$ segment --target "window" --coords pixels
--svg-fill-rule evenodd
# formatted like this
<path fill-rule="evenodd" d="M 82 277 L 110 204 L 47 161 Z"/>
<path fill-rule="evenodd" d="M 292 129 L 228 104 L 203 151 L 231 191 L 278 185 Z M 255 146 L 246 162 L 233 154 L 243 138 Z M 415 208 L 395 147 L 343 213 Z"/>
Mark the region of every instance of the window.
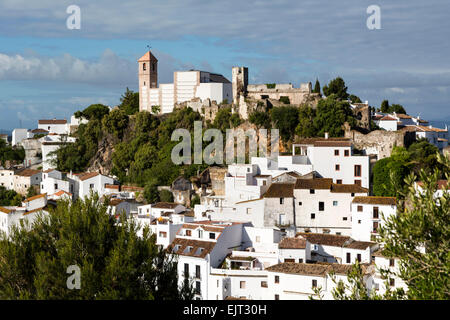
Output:
<path fill-rule="evenodd" d="M 302 206 L 302 202 L 297 203 L 300 205 L 298 206 Z"/>
<path fill-rule="evenodd" d="M 343 217 L 343 221 L 347 221 L 347 217 Z"/>
<path fill-rule="evenodd" d="M 268 281 L 261 281 L 261 287 L 263 288 L 267 288 L 268 287 L 267 282 Z"/>
<path fill-rule="evenodd" d="M 363 210 L 363 206 L 359 205 L 357 207 L 357 211 L 360 212 L 364 211 Z"/>
<path fill-rule="evenodd" d="M 184 264 L 184 269 L 185 277 L 188 277 L 189 275 L 189 264 L 187 263 Z"/>
<path fill-rule="evenodd" d="M 195 275 L 197 279 L 201 279 L 200 272 L 200 266 L 198 265 L 196 265 L 196 271 Z"/>
<path fill-rule="evenodd" d="M 361 186 L 361 180 L 354 180 L 354 184 L 360 186 Z"/>
<path fill-rule="evenodd" d="M 146 71 L 146 63 L 143 63 L 143 71 Z"/>
<path fill-rule="evenodd" d="M 361 254 L 357 254 L 357 258 L 358 262 L 361 262 Z"/>
<path fill-rule="evenodd" d="M 361 220 L 358 220 L 358 224 L 361 224 Z"/>
<path fill-rule="evenodd" d="M 159 232 L 159 237 L 166 238 L 167 237 L 167 233 L 162 231 Z"/>
<path fill-rule="evenodd" d="M 58 184 L 54 184 L 54 189 L 58 189 Z"/>
<path fill-rule="evenodd" d="M 252 212 L 252 208 L 246 208 L 246 212 L 247 214 L 251 214 Z"/>
<path fill-rule="evenodd" d="M 336 163 L 335 168 L 336 171 L 340 171 L 340 166 L 341 165 L 337 164 Z"/>
<path fill-rule="evenodd" d="M 263 180 L 263 186 L 267 185 L 266 184 L 266 180 Z"/>
<path fill-rule="evenodd" d="M 185 235 L 187 236 L 191 236 L 192 235 L 192 231 L 190 230 L 185 230 Z"/>
<path fill-rule="evenodd" d="M 274 278 L 274 282 L 278 284 L 279 282 L 279 276 L 275 276 Z"/>
<path fill-rule="evenodd" d="M 344 156 L 347 157 L 349 156 L 349 150 L 344 150 Z"/>
<path fill-rule="evenodd" d="M 319 202 L 319 211 L 324 211 L 324 202 Z"/>
<path fill-rule="evenodd" d="M 335 151 L 334 149 L 334 154 L 335 156 L 339 156 L 339 151 L 337 148 Z"/>
<path fill-rule="evenodd" d="M 284 204 L 284 198 L 280 198 L 280 204 Z"/>
<path fill-rule="evenodd" d="M 342 184 L 342 180 L 340 179 L 339 179 L 335 182 L 338 184 Z"/>
<path fill-rule="evenodd" d="M 333 206 L 338 206 L 338 201 L 333 201 Z"/>
<path fill-rule="evenodd" d="M 313 213 L 311 213 L 311 219 L 315 219 L 315 214 Z"/>
<path fill-rule="evenodd" d="M 389 279 L 389 284 L 391 287 L 395 286 L 395 279 L 391 279 L 393 278 Z"/>
<path fill-rule="evenodd" d="M 203 230 L 198 230 L 198 238 L 203 238 Z"/>
<path fill-rule="evenodd" d="M 394 267 L 395 265 L 395 260 L 393 259 L 389 259 L 389 265 L 390 267 Z"/>
<path fill-rule="evenodd" d="M 156 64 L 154 63 L 152 63 L 152 71 L 155 71 L 156 67 Z"/>
<path fill-rule="evenodd" d="M 299 259 L 299 263 L 303 263 L 303 259 Z"/>
<path fill-rule="evenodd" d="M 209 233 L 209 239 L 211 239 L 215 240 L 215 233 Z"/>
<path fill-rule="evenodd" d="M 90 184 L 90 189 L 94 189 L 94 184 Z"/>
<path fill-rule="evenodd" d="M 354 176 L 357 177 L 361 177 L 361 165 L 355 165 L 354 168 Z"/>
<path fill-rule="evenodd" d="M 373 222 L 373 232 L 376 233 L 377 233 L 378 226 L 378 222 Z"/>
<path fill-rule="evenodd" d="M 201 282 L 200 281 L 196 281 L 195 292 L 196 294 L 200 294 L 201 292 L 201 288 L 200 290 L 201 286 Z"/>
<path fill-rule="evenodd" d="M 351 253 L 347 252 L 346 255 L 346 263 L 351 263 Z"/>
<path fill-rule="evenodd" d="M 260 236 L 256 236 L 255 242 L 256 241 L 258 244 L 260 241 Z"/>
<path fill-rule="evenodd" d="M 275 294 L 275 300 L 279 300 L 279 295 L 277 294 Z"/>
<path fill-rule="evenodd" d="M 336 235 L 341 235 L 341 232 L 336 232 Z"/>
<path fill-rule="evenodd" d="M 310 194 L 315 194 L 315 190 L 314 189 L 310 189 Z"/>
<path fill-rule="evenodd" d="M 295 263 L 295 259 L 291 258 L 286 258 L 285 257 L 284 262 L 290 262 Z"/>
<path fill-rule="evenodd" d="M 312 280 L 312 287 L 315 288 L 317 287 L 317 280 L 313 279 L 315 280 Z"/>
<path fill-rule="evenodd" d="M 379 217 L 379 207 L 373 207 L 373 217 L 374 219 L 378 219 Z"/>
<path fill-rule="evenodd" d="M 244 281 L 240 281 L 240 289 L 245 289 L 246 287 L 246 282 Z"/>

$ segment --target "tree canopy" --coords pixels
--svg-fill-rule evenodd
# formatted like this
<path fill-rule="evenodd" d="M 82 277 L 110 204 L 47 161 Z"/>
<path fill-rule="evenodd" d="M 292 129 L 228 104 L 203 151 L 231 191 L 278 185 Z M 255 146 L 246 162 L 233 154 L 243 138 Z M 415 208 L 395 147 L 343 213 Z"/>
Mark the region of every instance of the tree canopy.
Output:
<path fill-rule="evenodd" d="M 20 228 L 14 227 L 9 239 L 3 234 L 0 239 L 0 299 L 149 299 L 153 300 L 193 298 L 190 292 L 184 292 L 178 287 L 177 262 L 163 250 L 155 244 L 155 236 L 151 235 L 148 227 L 144 227 L 141 238 L 137 234 L 138 226 L 124 215 L 120 215 L 120 223 L 107 212 L 106 202 L 101 202 L 97 195 L 70 204 L 66 201 L 59 202 L 57 207 L 50 210 L 49 215 L 40 215 L 31 226 L 24 225 Z M 80 271 L 80 288 L 69 290 L 67 284 L 69 275 L 67 271 L 69 266 L 78 266 Z"/>
<path fill-rule="evenodd" d="M 120 109 L 124 111 L 126 115 L 132 115 L 138 112 L 139 112 L 139 92 L 134 92 L 127 87 L 125 93 L 121 96 L 120 100 L 121 104 L 119 106 Z"/>
<path fill-rule="evenodd" d="M 323 92 L 327 97 L 333 94 L 338 98 L 343 100 L 347 100 L 349 96 L 347 92 L 347 86 L 346 86 L 344 81 L 341 77 L 337 77 L 329 82 L 328 85 L 323 86 Z"/>

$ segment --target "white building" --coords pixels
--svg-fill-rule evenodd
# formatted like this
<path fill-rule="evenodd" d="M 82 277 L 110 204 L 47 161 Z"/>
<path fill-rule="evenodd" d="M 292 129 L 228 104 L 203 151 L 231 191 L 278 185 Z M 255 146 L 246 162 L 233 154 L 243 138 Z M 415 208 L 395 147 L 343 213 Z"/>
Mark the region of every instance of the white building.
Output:
<path fill-rule="evenodd" d="M 24 223 L 27 222 L 30 227 L 40 213 L 46 214 L 48 213 L 46 210 L 47 198 L 45 194 L 39 195 L 26 199 L 22 204 L 22 206 L 18 206 L 12 207 L 13 206 L 1 207 L 0 205 L 0 231 L 4 232 L 8 237 L 11 232 L 11 228 L 14 226 L 20 227 L 22 222 Z"/>
<path fill-rule="evenodd" d="M 298 179 L 295 185 L 294 191 L 295 205 L 295 224 L 298 231 L 309 231 L 319 233 L 332 233 L 346 235 L 352 235 L 351 204 L 355 196 L 368 196 L 369 190 L 357 185 L 336 184 L 330 179 Z"/>
<path fill-rule="evenodd" d="M 400 261 L 398 258 L 386 257 L 383 253 L 382 248 L 372 253 L 372 259 L 376 266 L 375 272 L 372 276 L 372 289 L 378 294 L 384 294 L 388 289 L 393 290 L 400 288 L 407 292 L 407 286 L 405 282 L 398 276 Z M 381 270 L 388 270 L 393 274 L 387 279 L 382 276 Z"/>
<path fill-rule="evenodd" d="M 61 120 L 57 119 L 47 119 L 49 120 L 43 119 L 45 120 L 38 120 L 38 129 L 42 129 L 48 131 L 51 135 L 51 133 L 58 134 L 69 134 L 69 124 L 68 124 L 66 119 Z"/>
<path fill-rule="evenodd" d="M 396 198 L 392 197 L 380 197 L 368 196 L 362 197 L 355 197 L 352 202 L 351 206 L 352 216 L 352 237 L 357 240 L 364 241 L 371 241 L 378 236 L 378 231 L 379 227 L 384 225 L 386 219 L 388 219 L 391 215 L 395 215 L 397 210 L 396 202 Z"/>
<path fill-rule="evenodd" d="M 38 170 L 28 169 L 21 169 L 14 173 L 13 189 L 18 193 L 22 195 L 26 195 L 28 190 L 31 186 L 35 186 L 39 187 L 42 180 L 42 172 Z"/>
<path fill-rule="evenodd" d="M 210 292 L 209 278 L 210 268 L 219 268 L 228 254 L 232 252 L 233 248 L 239 249 L 241 248 L 243 224 L 234 222 L 206 221 L 195 221 L 197 222 L 185 223 L 180 229 L 176 237 L 167 249 L 178 257 L 178 271 L 179 285 L 183 285 L 183 281 L 187 281 L 191 282 L 195 291 L 195 299 L 216 299 L 217 290 Z"/>
<path fill-rule="evenodd" d="M 34 137 L 33 136 L 33 135 L 28 129 L 24 129 L 20 128 L 21 129 L 14 129 L 12 132 L 12 139 L 11 143 L 13 147 L 14 146 L 19 144 L 25 139 Z"/>
<path fill-rule="evenodd" d="M 73 137 L 69 137 L 65 134 L 59 135 L 61 134 L 50 134 L 40 138 L 41 144 L 43 171 L 50 169 L 55 167 L 52 162 L 56 157 L 55 155 L 51 155 L 51 153 L 59 149 L 59 148 L 67 143 L 72 143 L 77 140 Z"/>
<path fill-rule="evenodd" d="M 138 60 L 139 67 L 139 71 L 138 75 L 139 79 L 140 111 L 146 110 L 152 112 L 152 106 L 160 106 L 160 113 L 169 113 L 173 111 L 174 104 L 189 101 L 194 98 L 215 100 L 218 104 L 226 100 L 231 103 L 232 95 L 232 83 L 220 74 L 196 70 L 174 72 L 174 79 L 173 83 L 163 84 L 158 84 L 158 61 L 149 50 L 147 53 Z"/>
<path fill-rule="evenodd" d="M 61 191 L 67 194 L 73 195 L 75 190 L 75 186 L 76 182 L 72 179 L 68 178 L 66 174 L 54 169 L 49 169 L 42 172 L 42 181 L 40 185 L 40 193 L 47 193 L 49 196 L 49 198 L 58 193 L 56 196 L 58 199 L 62 194 L 59 193 Z"/>
<path fill-rule="evenodd" d="M 13 190 L 14 188 L 14 170 L 10 169 L 5 169 L 0 167 L 0 186 L 2 186 L 9 190 Z"/>
<path fill-rule="evenodd" d="M 108 194 L 106 187 L 106 185 L 110 185 L 114 184 L 114 179 L 110 177 L 101 174 L 97 172 L 86 172 L 88 173 L 74 174 L 68 174 L 67 177 L 75 182 L 74 185 L 74 192 L 69 192 L 74 194 L 75 199 L 79 197 L 83 199 L 86 197 L 90 196 L 91 192 L 96 193 L 101 197 Z"/>
<path fill-rule="evenodd" d="M 333 300 L 332 292 L 336 285 L 332 280 L 330 273 L 333 272 L 337 281 L 342 281 L 348 285 L 347 274 L 351 269 L 351 265 L 334 264 L 304 263 L 299 263 L 285 262 L 267 268 L 268 274 L 268 294 L 265 299 L 272 300 L 309 300 L 309 297 L 312 296 L 317 299 L 314 289 L 321 289 L 321 295 L 324 300 Z M 374 266 L 363 265 L 364 281 L 370 280 L 370 273 Z"/>

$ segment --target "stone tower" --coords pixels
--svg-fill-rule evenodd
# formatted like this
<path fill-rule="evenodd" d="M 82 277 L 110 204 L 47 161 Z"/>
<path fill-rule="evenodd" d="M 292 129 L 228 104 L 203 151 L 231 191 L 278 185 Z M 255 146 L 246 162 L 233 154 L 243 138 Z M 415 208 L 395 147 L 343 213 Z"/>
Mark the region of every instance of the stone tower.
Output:
<path fill-rule="evenodd" d="M 158 61 L 149 50 L 147 53 L 138 60 L 139 69 L 138 73 L 139 81 L 139 111 L 146 110 L 150 111 L 149 108 L 149 97 L 151 88 L 158 88 L 158 82 L 157 65 Z"/>
<path fill-rule="evenodd" d="M 233 100 L 233 104 L 237 105 L 239 101 L 239 98 L 241 95 L 244 96 L 246 95 L 248 83 L 248 68 L 246 67 L 233 67 L 232 70 L 232 88 Z"/>

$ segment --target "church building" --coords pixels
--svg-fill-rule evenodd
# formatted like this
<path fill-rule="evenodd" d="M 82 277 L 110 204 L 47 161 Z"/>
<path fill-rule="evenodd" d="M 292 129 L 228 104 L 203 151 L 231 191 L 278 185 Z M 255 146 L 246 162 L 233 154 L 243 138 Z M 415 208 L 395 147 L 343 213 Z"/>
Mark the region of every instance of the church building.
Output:
<path fill-rule="evenodd" d="M 232 83 L 222 75 L 214 73 L 196 70 L 182 71 L 178 71 L 174 72 L 174 79 L 173 83 L 165 84 L 158 84 L 158 59 L 149 51 L 138 60 L 139 70 L 138 74 L 139 80 L 139 111 L 144 110 L 155 113 L 168 113 L 172 112 L 175 104 L 188 101 L 194 98 L 199 98 L 203 100 L 208 98 L 212 101 L 214 100 L 219 104 L 225 101 L 231 102 L 232 96 Z M 159 106 L 159 110 L 155 106 Z"/>

